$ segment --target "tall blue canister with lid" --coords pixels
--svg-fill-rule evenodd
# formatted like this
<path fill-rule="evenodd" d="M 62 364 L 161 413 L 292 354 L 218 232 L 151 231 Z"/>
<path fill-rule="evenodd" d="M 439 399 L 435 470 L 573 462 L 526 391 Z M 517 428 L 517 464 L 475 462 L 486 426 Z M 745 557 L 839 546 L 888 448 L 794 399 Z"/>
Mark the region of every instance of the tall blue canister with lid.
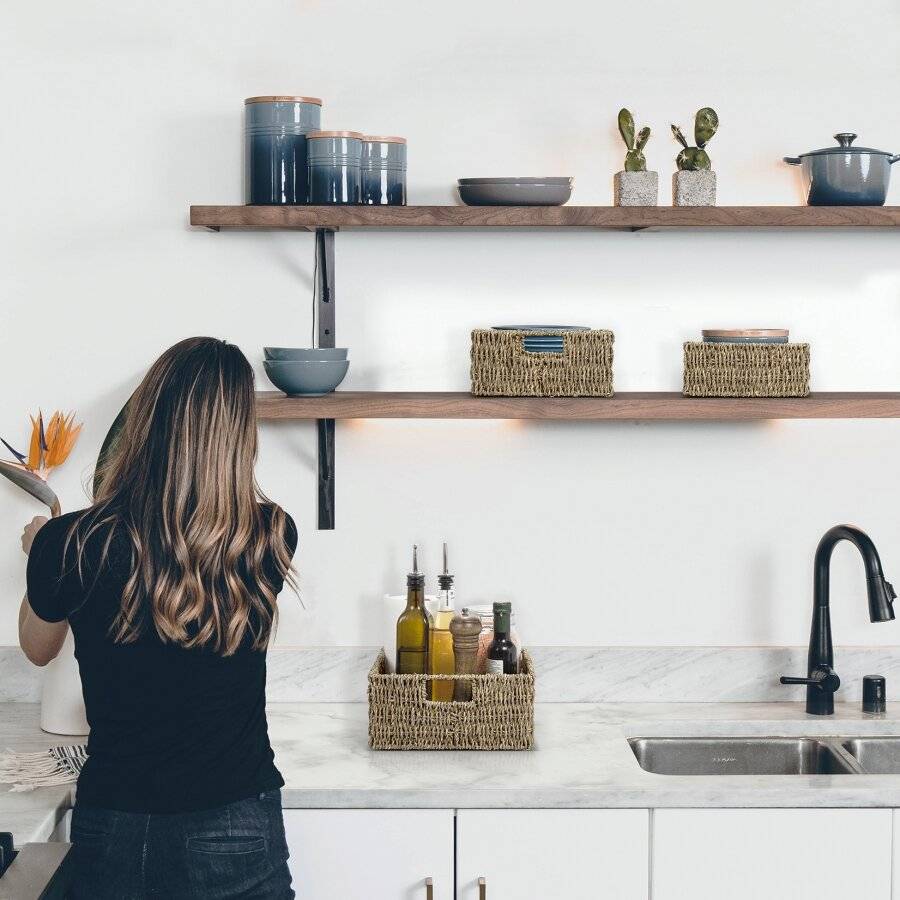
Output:
<path fill-rule="evenodd" d="M 361 169 L 362 179 L 362 189 L 361 202 L 367 205 L 406 205 L 407 142 L 405 138 L 394 136 L 365 136 L 363 140 Z"/>
<path fill-rule="evenodd" d="M 257 205 L 304 204 L 308 201 L 307 134 L 320 129 L 322 100 L 314 97 L 290 96 L 259 96 L 245 99 L 245 204 Z"/>
<path fill-rule="evenodd" d="M 361 193 L 361 158 L 363 134 L 352 131 L 318 131 L 308 135 L 309 200 L 311 204 L 329 205 L 334 204 L 359 204 Z"/>

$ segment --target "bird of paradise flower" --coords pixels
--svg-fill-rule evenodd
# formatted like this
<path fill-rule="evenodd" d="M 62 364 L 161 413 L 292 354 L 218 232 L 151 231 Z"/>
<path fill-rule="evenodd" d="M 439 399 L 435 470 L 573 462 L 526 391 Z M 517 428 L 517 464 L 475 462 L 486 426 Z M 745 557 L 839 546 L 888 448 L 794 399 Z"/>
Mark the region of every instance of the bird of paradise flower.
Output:
<path fill-rule="evenodd" d="M 48 507 L 53 517 L 60 515 L 61 509 L 57 496 L 47 483 L 50 473 L 65 462 L 76 442 L 83 424 L 74 425 L 74 412 L 66 415 L 56 410 L 45 427 L 43 416 L 39 411 L 37 418 L 31 417 L 32 429 L 27 456 L 14 449 L 8 442 L 0 437 L 0 441 L 16 458 L 15 462 L 0 460 L 0 473 Z"/>

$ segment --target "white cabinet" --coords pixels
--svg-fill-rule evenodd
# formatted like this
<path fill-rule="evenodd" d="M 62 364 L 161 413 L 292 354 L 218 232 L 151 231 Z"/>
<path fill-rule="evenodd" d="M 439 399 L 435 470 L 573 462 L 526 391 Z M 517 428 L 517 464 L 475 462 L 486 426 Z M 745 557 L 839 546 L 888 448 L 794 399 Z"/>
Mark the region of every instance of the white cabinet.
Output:
<path fill-rule="evenodd" d="M 793 900 L 847 900 L 851 898 L 882 900 L 891 899 L 892 809 L 717 809 L 663 810 L 652 812 L 652 900 L 759 900 L 763 898 L 789 898 Z"/>
<path fill-rule="evenodd" d="M 284 809 L 284 817 L 295 893 L 304 900 L 348 900 L 353 897 L 371 900 L 427 900 L 426 878 L 433 879 L 433 900 L 453 900 L 454 815 L 452 810 L 308 810 Z"/>
<path fill-rule="evenodd" d="M 565 898 L 569 900 L 648 900 L 649 832 L 649 814 L 647 810 L 462 810 L 457 811 L 457 900 L 479 900 L 478 879 L 485 878 L 485 900 L 525 900 L 529 898 Z"/>

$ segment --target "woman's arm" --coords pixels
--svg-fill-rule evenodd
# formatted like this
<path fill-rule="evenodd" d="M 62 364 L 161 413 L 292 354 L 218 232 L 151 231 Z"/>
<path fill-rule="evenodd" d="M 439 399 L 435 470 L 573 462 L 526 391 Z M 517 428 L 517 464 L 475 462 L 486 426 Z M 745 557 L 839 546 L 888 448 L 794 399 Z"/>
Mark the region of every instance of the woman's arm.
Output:
<path fill-rule="evenodd" d="M 33 612 L 26 594 L 20 608 L 18 624 L 20 646 L 30 662 L 38 666 L 45 666 L 57 656 L 61 649 L 68 631 L 68 620 L 53 623 L 44 621 Z M 44 517 L 35 517 L 24 530 L 22 537 L 22 548 L 27 555 L 30 551 L 34 538 L 38 531 L 48 520 Z"/>

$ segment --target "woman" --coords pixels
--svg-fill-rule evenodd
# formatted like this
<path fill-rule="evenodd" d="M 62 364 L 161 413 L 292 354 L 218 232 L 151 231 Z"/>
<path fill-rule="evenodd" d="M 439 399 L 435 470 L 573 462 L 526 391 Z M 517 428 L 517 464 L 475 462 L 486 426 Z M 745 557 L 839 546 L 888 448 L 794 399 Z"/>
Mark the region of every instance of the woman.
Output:
<path fill-rule="evenodd" d="M 274 764 L 265 715 L 265 655 L 277 615 L 276 598 L 290 572 L 298 535 L 291 518 L 261 495 L 254 478 L 257 439 L 253 371 L 238 347 L 210 338 L 189 338 L 166 351 L 153 365 L 131 399 L 126 423 L 100 473 L 100 485 L 92 507 L 47 522 L 38 518 L 26 529 L 22 547 L 29 553 L 26 597 L 20 615 L 20 644 L 31 661 L 43 666 L 58 654 L 68 627 L 72 627 L 90 727 L 89 757 L 79 779 L 72 823 L 74 897 L 94 900 L 144 898 L 292 898 L 279 790 L 284 782 Z"/>

